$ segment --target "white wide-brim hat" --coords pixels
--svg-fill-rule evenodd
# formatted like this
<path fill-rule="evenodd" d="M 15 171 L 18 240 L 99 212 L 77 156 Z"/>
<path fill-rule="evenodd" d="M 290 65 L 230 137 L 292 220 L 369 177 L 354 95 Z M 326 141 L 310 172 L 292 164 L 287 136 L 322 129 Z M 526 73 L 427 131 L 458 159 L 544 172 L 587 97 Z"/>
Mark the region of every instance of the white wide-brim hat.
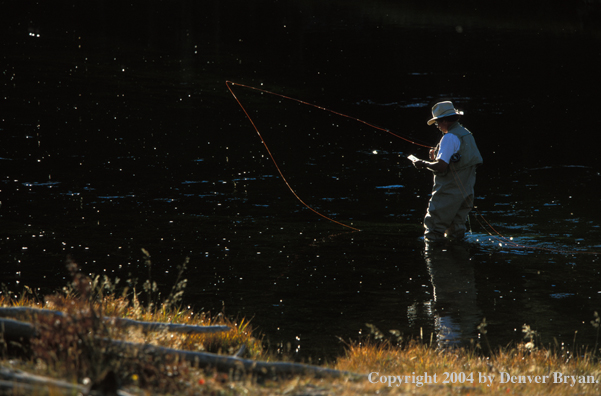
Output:
<path fill-rule="evenodd" d="M 432 112 L 433 118 L 428 121 L 426 124 L 431 125 L 438 119 L 449 116 L 456 115 L 463 115 L 464 113 L 454 108 L 454 106 L 451 101 L 444 101 L 436 104 L 432 107 Z"/>

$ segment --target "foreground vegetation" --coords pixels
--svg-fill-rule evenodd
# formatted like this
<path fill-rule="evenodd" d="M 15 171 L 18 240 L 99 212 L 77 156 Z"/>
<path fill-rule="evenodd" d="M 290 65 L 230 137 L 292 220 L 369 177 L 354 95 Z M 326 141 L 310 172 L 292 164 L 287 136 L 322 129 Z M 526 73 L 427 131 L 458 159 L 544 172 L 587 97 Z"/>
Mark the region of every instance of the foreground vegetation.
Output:
<path fill-rule="evenodd" d="M 34 324 L 35 335 L 31 337 L 1 337 L 0 394 L 118 394 L 151 395 L 164 394 L 187 395 L 232 395 L 239 394 L 274 395 L 353 395 L 358 394 L 417 395 L 452 394 L 591 395 L 600 393 L 601 366 L 596 355 L 597 344 L 590 350 L 575 351 L 538 347 L 533 331 L 526 326 L 524 343 L 511 347 L 494 350 L 487 345 L 450 349 L 423 342 L 384 336 L 375 327 L 370 338 L 349 343 L 345 355 L 328 364 L 329 371 L 315 371 L 292 375 L 275 371 L 249 372 L 248 367 L 236 366 L 225 369 L 184 359 L 175 354 L 150 352 L 146 349 L 123 347 L 114 340 L 128 341 L 132 345 L 146 345 L 230 356 L 265 363 L 282 363 L 282 358 L 266 349 L 246 320 L 233 321 L 220 313 L 214 317 L 179 306 L 186 281 L 181 278 L 166 298 L 160 299 L 155 285 L 147 280 L 139 293 L 134 285 L 118 290 L 117 283 L 105 278 L 90 278 L 82 274 L 75 263 L 68 262 L 73 282 L 60 293 L 40 299 L 26 289 L 19 297 L 3 292 L 0 298 L 0 308 L 27 307 L 58 311 L 63 315 L 19 314 L 19 319 Z M 146 329 L 120 325 L 106 318 L 123 318 L 156 323 L 172 323 L 190 326 L 227 326 L 231 330 L 211 333 L 174 332 L 164 328 Z M 10 376 L 16 373 L 26 373 L 79 385 L 77 389 L 61 393 L 53 383 L 37 383 L 32 387 L 14 387 L 18 379 Z M 599 329 L 601 319 L 597 316 L 591 324 Z M 486 342 L 486 323 L 479 327 Z"/>

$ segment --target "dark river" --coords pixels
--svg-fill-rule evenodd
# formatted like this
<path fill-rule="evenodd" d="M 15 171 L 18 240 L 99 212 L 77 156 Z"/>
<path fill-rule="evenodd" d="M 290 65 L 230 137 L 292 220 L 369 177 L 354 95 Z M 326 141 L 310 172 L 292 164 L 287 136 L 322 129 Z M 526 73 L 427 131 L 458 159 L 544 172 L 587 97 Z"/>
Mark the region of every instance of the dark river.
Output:
<path fill-rule="evenodd" d="M 521 340 L 524 323 L 538 332 L 538 343 L 570 347 L 595 344 L 594 312 L 601 309 L 601 226 L 598 124 L 601 57 L 600 1 L 582 1 L 554 7 L 545 2 L 449 2 L 225 0 L 48 2 L 19 0 L 1 14 L 0 177 L 0 279 L 4 293 L 20 294 L 25 284 L 42 295 L 67 285 L 66 257 L 71 254 L 86 272 L 143 283 L 148 274 L 141 249 L 151 252 L 153 279 L 167 295 L 180 265 L 189 256 L 185 304 L 204 311 L 249 319 L 271 348 L 290 352 L 302 360 L 330 359 L 344 351 L 341 340 L 356 340 L 369 334 L 369 322 L 386 334 L 394 329 L 409 337 L 459 344 L 478 339 L 478 325 L 486 319 L 488 341 L 497 346 Z M 465 112 L 462 123 L 473 132 L 485 162 L 478 172 L 475 209 L 466 243 L 425 248 L 421 226 L 432 185 L 430 172 L 417 171 L 405 157 L 411 153 L 425 158 L 429 150 L 330 110 L 379 126 L 417 143 L 432 146 L 440 139 L 438 130 L 426 125 L 433 103 L 448 99 Z M 228 89 L 226 80 L 269 91 L 262 92 L 238 85 L 230 86 L 251 117 L 270 153 Z M 285 184 L 272 161 L 272 155 L 297 197 L 320 213 L 359 231 L 331 222 L 308 210 Z M 326 111 L 269 92 L 325 107 Z"/>

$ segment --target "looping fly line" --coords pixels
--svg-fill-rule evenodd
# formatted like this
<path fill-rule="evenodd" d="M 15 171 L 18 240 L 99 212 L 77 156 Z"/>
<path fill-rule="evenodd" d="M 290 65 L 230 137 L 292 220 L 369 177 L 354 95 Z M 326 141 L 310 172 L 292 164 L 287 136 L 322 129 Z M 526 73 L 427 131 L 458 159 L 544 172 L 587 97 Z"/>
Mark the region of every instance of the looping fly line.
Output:
<path fill-rule="evenodd" d="M 256 131 L 260 134 L 252 120 L 232 90 L 229 84 L 239 86 L 257 91 L 276 96 L 293 101 L 325 111 L 339 116 L 353 120 L 375 129 L 388 133 L 393 136 L 415 145 L 427 148 L 433 148 L 430 146 L 419 143 L 397 134 L 393 132 L 389 129 L 380 127 L 360 119 L 314 104 L 277 93 L 254 87 L 229 81 L 226 81 L 226 86 L 230 92 L 244 111 L 247 117 L 254 126 Z"/>
<path fill-rule="evenodd" d="M 254 128 L 276 168 L 277 171 L 288 188 L 301 204 L 319 216 L 327 220 L 355 231 L 361 231 L 354 227 L 340 222 L 324 215 L 310 206 L 301 199 L 289 183 L 284 175 L 257 127 L 250 115 L 232 90 L 232 86 L 238 86 L 297 102 L 301 104 L 309 106 L 361 123 L 371 128 L 385 132 L 395 137 L 417 146 L 432 149 L 433 147 L 416 142 L 393 132 L 389 129 L 383 128 L 365 121 L 318 105 L 263 89 L 233 82 L 231 81 L 226 81 L 226 86 Z M 595 252 L 569 251 L 569 252 L 556 249 L 526 246 L 514 242 L 510 239 L 505 237 L 492 226 L 476 208 L 474 208 L 478 222 L 483 229 L 492 237 L 497 239 L 502 244 L 504 242 L 506 247 L 520 249 L 549 251 L 558 253 L 571 254 L 582 253 L 599 254 Z M 467 193 L 459 180 L 460 188 L 466 198 Z M 488 228 L 478 220 L 478 215 L 488 227 Z"/>
<path fill-rule="evenodd" d="M 321 106 L 280 94 L 262 89 L 242 84 L 226 81 L 226 86 L 254 128 L 276 168 L 277 171 L 288 188 L 301 204 L 316 214 L 325 219 L 355 231 L 360 231 L 358 228 L 345 224 L 324 215 L 303 201 L 290 184 L 284 175 L 264 139 L 253 120 L 250 116 L 248 112 L 234 93 L 231 87 L 235 85 L 272 95 L 313 107 L 333 114 L 353 120 L 373 128 L 390 134 L 396 137 L 418 146 L 429 148 L 431 147 L 408 139 L 390 131 L 389 129 L 383 128 L 354 117 L 349 116 L 342 113 L 331 110 Z"/>

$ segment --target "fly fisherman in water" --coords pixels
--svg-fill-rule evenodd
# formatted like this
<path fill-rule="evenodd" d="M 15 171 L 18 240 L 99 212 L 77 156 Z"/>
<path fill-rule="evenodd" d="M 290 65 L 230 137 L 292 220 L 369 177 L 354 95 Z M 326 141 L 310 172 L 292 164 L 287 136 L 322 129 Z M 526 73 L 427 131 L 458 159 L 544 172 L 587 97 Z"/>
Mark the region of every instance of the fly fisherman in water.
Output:
<path fill-rule="evenodd" d="M 426 215 L 424 220 L 425 240 L 431 242 L 442 241 L 446 238 L 454 240 L 462 239 L 465 233 L 467 217 L 473 206 L 476 169 L 483 161 L 472 134 L 458 122 L 463 112 L 456 110 L 451 101 L 443 101 L 433 106 L 432 111 L 433 118 L 428 121 L 428 125 L 436 124 L 443 135 L 438 145 L 429 152 L 429 162 L 412 157 L 414 166 L 418 169 L 426 168 L 434 173 L 434 184 Z"/>

